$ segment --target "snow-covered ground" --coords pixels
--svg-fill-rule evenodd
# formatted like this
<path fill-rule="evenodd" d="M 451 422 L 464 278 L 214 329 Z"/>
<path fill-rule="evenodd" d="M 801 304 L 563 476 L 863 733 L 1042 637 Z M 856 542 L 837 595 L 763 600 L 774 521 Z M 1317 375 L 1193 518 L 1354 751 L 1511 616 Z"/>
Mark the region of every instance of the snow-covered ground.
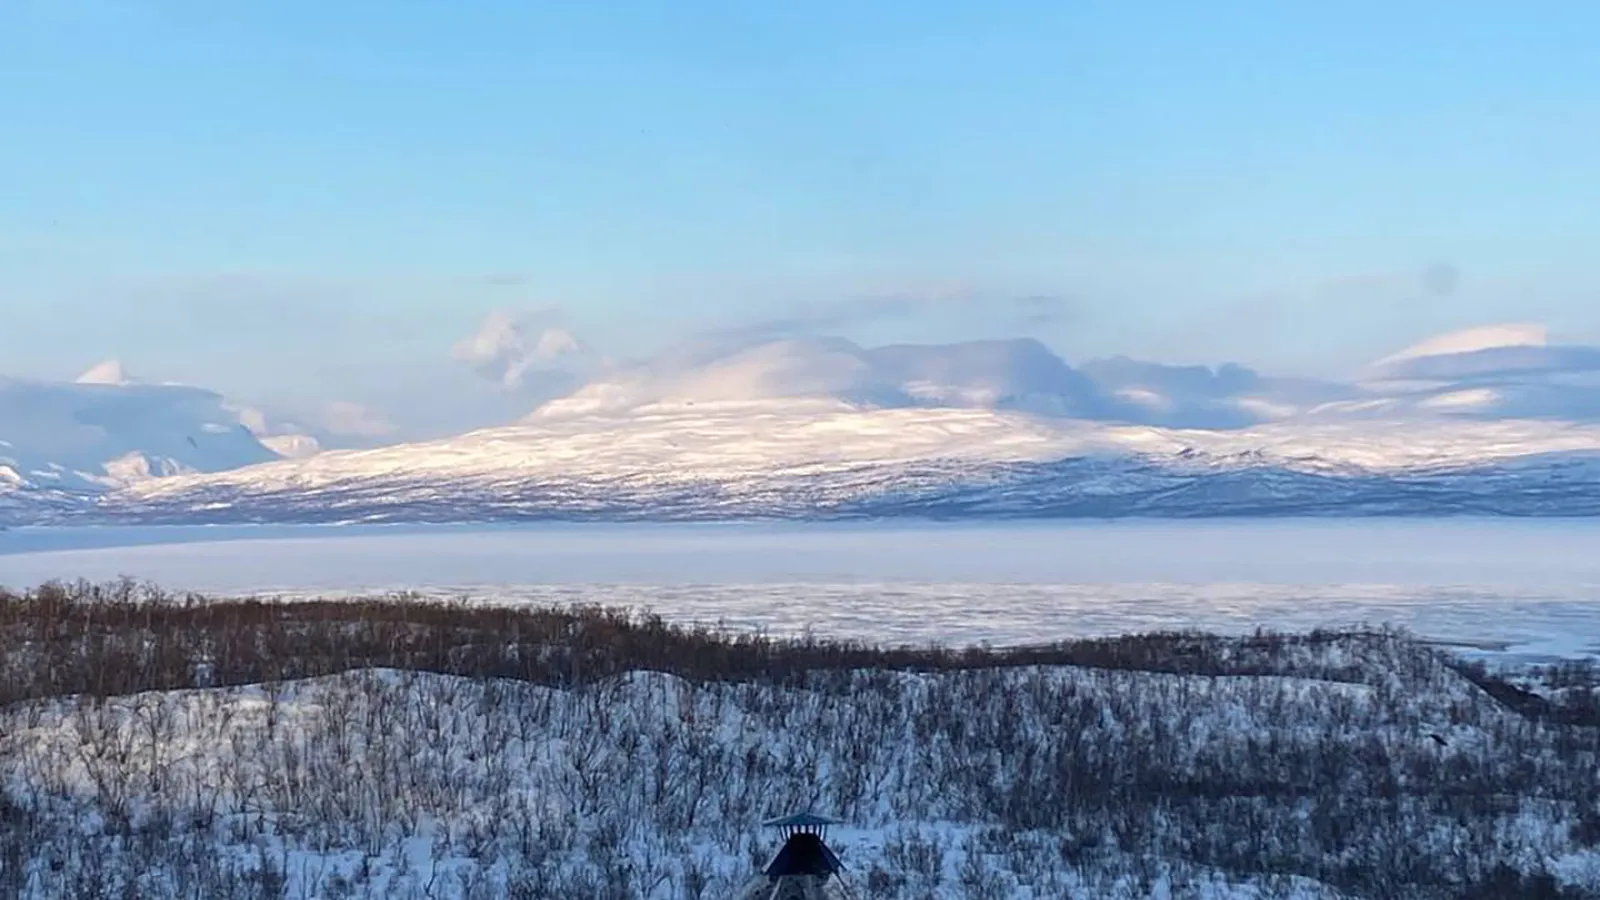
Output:
<path fill-rule="evenodd" d="M 368 527 L 17 530 L 0 533 L 0 584 L 21 587 L 54 578 L 99 580 L 127 575 L 179 590 L 294 595 L 409 590 L 489 601 L 539 604 L 581 602 L 649 609 L 675 620 L 725 623 L 783 634 L 802 631 L 881 642 L 1011 643 L 1155 629 L 1198 628 L 1238 633 L 1260 626 L 1289 630 L 1358 623 L 1399 625 L 1430 639 L 1498 646 L 1519 657 L 1594 653 L 1600 638 L 1600 521 L 1305 520 L 952 525 L 674 525 L 459 528 Z"/>
<path fill-rule="evenodd" d="M 13 804 L 0 830 L 19 825 L 29 838 L 0 863 L 0 888 L 30 899 L 109 889 L 112 896 L 413 898 L 588 897 L 720 900 L 746 879 L 773 847 L 754 825 L 770 815 L 818 806 L 850 821 L 836 839 L 857 898 L 952 900 L 1197 897 L 1223 900 L 1397 896 L 1455 898 L 1454 885 L 1480 883 L 1504 863 L 1523 874 L 1551 870 L 1576 887 L 1600 888 L 1596 853 L 1574 826 L 1583 810 L 1575 792 L 1592 788 L 1594 752 L 1571 732 L 1520 719 L 1420 647 L 1381 637 L 1223 652 L 1264 661 L 1277 674 L 1196 676 L 1067 667 L 914 673 L 874 671 L 818 673 L 801 684 L 693 683 L 661 673 L 635 673 L 576 689 L 371 669 L 290 683 L 14 704 L 1 712 L 0 778 Z"/>

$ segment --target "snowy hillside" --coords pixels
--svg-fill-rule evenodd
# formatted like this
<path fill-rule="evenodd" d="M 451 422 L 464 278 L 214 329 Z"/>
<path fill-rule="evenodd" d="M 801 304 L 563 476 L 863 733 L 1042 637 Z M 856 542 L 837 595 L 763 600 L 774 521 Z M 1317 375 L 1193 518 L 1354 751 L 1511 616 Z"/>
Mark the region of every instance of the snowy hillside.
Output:
<path fill-rule="evenodd" d="M 730 640 L 591 611 L 490 610 L 402 603 L 151 605 L 119 601 L 115 592 L 76 599 L 52 591 L 4 608 L 6 700 L 0 715 L 0 892 L 19 898 L 80 896 L 725 899 L 770 855 L 773 839 L 755 823 L 797 809 L 827 810 L 848 823 L 835 837 L 854 897 L 947 900 L 1093 898 L 1416 898 L 1600 897 L 1593 671 L 1574 669 L 1535 679 L 1549 700 L 1391 634 L 1130 637 L 1072 643 L 1009 655 Z M 83 601 L 97 603 L 95 636 L 73 625 Z"/>
<path fill-rule="evenodd" d="M 884 515 L 1201 515 L 1271 513 L 1421 513 L 1432 512 L 1585 513 L 1600 508 L 1600 426 L 1531 422 L 1432 421 L 1402 425 L 1345 421 L 1275 424 L 1235 430 L 1181 430 L 1109 424 L 986 409 L 857 407 L 833 400 L 654 404 L 616 416 L 543 413 L 518 426 L 484 430 L 449 440 L 355 452 L 337 452 L 223 473 L 142 481 L 105 497 L 106 514 L 166 521 L 307 520 L 456 520 L 564 516 L 683 518 Z"/>

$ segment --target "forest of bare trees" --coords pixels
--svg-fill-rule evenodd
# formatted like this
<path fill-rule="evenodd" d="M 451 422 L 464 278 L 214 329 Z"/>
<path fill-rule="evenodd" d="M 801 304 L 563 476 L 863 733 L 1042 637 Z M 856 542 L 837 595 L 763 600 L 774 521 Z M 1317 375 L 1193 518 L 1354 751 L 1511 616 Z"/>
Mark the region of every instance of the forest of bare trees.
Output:
<path fill-rule="evenodd" d="M 887 898 L 1207 897 L 1558 898 L 1600 896 L 1600 727 L 1593 667 L 1578 662 L 1508 677 L 1387 630 L 1236 637 L 1160 633 L 1005 650 L 875 647 L 684 628 L 620 609 L 513 609 L 405 598 L 278 602 L 179 596 L 127 583 L 59 585 L 0 595 L 0 897 L 379 897 L 722 898 L 772 850 L 755 823 L 775 814 L 816 807 L 849 822 L 836 841 L 857 896 Z"/>

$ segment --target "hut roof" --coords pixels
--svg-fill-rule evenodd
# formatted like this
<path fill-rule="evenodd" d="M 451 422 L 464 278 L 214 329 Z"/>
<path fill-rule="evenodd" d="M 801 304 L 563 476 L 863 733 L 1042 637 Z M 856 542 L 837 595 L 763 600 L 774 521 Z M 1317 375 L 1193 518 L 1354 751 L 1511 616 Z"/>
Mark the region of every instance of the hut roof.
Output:
<path fill-rule="evenodd" d="M 842 824 L 838 821 L 808 812 L 772 819 L 762 823 L 766 827 L 793 828 L 820 828 L 840 824 Z"/>

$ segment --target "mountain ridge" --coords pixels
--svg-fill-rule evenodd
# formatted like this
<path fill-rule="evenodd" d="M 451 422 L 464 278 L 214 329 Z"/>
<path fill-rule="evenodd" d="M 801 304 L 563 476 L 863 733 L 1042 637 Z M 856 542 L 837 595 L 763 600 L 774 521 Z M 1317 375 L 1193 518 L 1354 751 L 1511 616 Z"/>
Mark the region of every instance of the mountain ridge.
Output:
<path fill-rule="evenodd" d="M 1583 380 L 1600 351 L 1546 344 L 1543 331 L 1527 326 L 1493 326 L 1430 339 L 1375 363 L 1370 384 L 1270 377 L 1241 366 L 1177 366 L 1113 357 L 1071 366 L 1038 341 L 1023 339 L 864 347 L 838 337 L 684 345 L 643 363 L 613 365 L 571 394 L 547 402 L 516 422 L 439 439 L 358 450 L 325 450 L 294 432 L 276 435 L 260 413 L 197 388 L 139 383 L 112 362 L 95 367 L 77 384 L 36 383 L 20 393 L 1 384 L 0 445 L 0 517 L 10 521 L 474 521 L 533 518 L 823 518 L 843 516 L 1096 516 L 1501 514 L 1590 515 L 1600 494 L 1600 395 Z M 193 454 L 224 436 L 235 443 L 233 455 Z M 25 440 L 8 445 L 21 421 Z"/>
<path fill-rule="evenodd" d="M 1498 513 L 1514 515 L 1590 514 L 1600 509 L 1600 427 L 1528 422 L 1434 422 L 1373 428 L 1360 423 L 1274 425 L 1224 432 L 1100 424 L 1003 411 L 941 408 L 882 409 L 816 401 L 792 403 L 658 405 L 624 417 L 575 417 L 479 431 L 448 440 L 365 451 L 342 451 L 226 472 L 142 481 L 104 495 L 96 510 L 110 517 L 162 521 L 471 521 L 558 518 L 689 519 L 996 516 L 1193 516 L 1216 515 Z"/>

